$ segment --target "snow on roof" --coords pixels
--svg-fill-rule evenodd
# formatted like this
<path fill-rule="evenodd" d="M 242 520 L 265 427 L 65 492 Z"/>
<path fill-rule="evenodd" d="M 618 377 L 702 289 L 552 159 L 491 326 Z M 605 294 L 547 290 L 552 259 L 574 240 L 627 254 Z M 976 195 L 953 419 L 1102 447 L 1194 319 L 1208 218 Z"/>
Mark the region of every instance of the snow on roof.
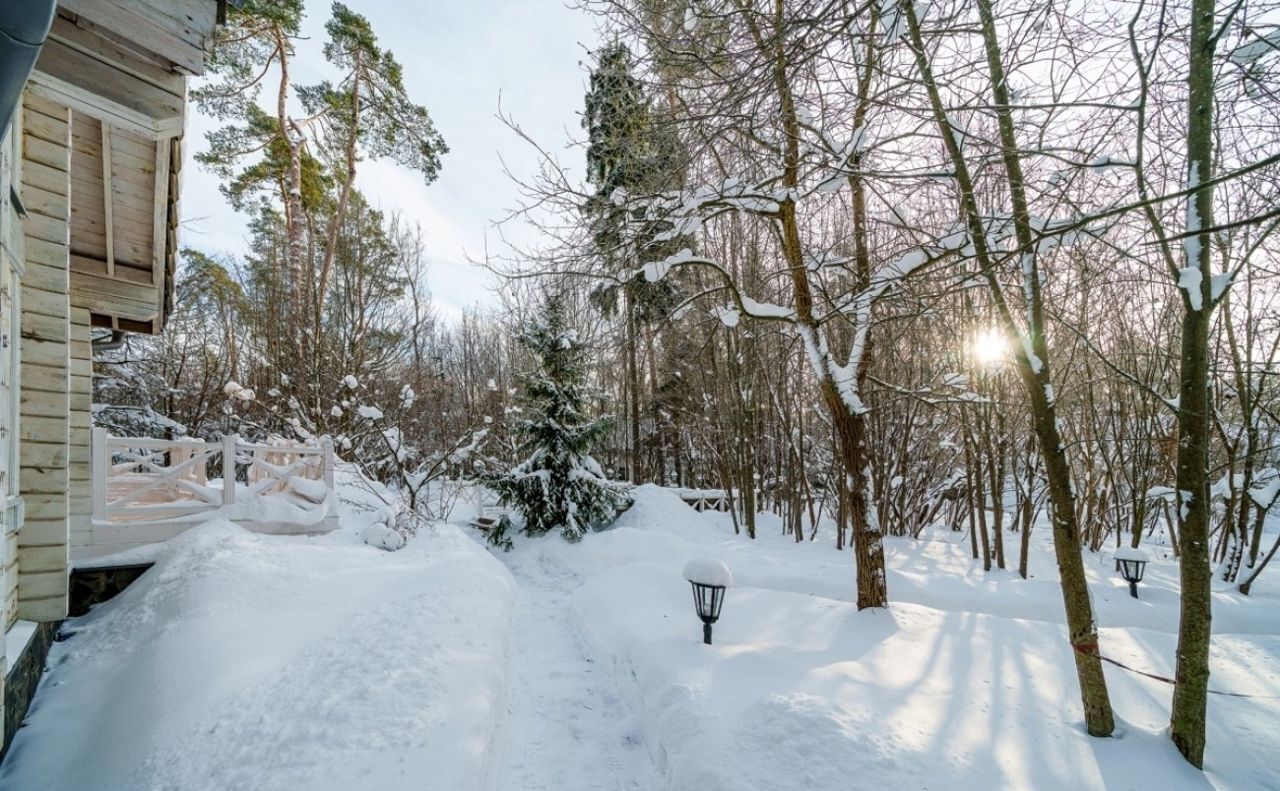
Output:
<path fill-rule="evenodd" d="M 726 564 L 716 559 L 696 558 L 689 561 L 684 567 L 683 575 L 686 580 L 706 585 L 732 587 L 732 573 Z"/>

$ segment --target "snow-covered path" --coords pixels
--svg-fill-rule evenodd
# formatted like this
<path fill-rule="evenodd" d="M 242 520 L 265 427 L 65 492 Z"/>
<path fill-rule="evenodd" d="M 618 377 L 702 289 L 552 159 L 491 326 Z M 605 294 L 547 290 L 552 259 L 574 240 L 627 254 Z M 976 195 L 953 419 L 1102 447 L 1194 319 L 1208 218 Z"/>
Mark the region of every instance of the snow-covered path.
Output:
<path fill-rule="evenodd" d="M 633 713 L 618 692 L 613 676 L 588 658 L 571 616 L 569 600 L 583 580 L 545 558 L 538 541 L 498 556 L 508 565 L 517 585 L 511 644 L 509 689 L 506 712 L 497 729 L 487 787 L 493 791 L 563 791 L 654 791 L 662 786 Z"/>

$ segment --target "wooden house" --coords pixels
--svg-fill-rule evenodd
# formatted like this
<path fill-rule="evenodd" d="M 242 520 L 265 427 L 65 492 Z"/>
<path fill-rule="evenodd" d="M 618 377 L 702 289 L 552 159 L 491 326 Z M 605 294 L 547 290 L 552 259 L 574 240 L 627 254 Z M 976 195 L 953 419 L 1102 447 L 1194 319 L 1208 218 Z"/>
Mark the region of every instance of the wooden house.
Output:
<path fill-rule="evenodd" d="M 90 516 L 92 346 L 118 340 L 121 333 L 160 333 L 170 306 L 177 240 L 179 173 L 189 77 L 202 72 L 227 0 L 55 0 L 0 1 L 6 15 L 43 14 L 49 32 L 42 42 L 0 20 L 0 83 L 23 79 L 0 120 L 4 137 L 0 145 L 0 521 L 0 585 L 5 632 L 5 746 L 26 708 L 56 624 L 68 615 L 69 548 L 88 539 Z M 8 54 L 25 48 L 36 57 L 34 66 Z"/>

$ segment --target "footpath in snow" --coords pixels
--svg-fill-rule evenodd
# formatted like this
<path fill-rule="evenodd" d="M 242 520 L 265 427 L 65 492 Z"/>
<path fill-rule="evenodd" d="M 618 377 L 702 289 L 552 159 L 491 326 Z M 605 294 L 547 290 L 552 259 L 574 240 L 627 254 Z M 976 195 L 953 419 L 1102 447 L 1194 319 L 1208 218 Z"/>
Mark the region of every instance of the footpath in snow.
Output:
<path fill-rule="evenodd" d="M 516 599 L 509 659 L 509 688 L 504 717 L 495 735 L 488 787 L 492 791 L 648 791 L 664 787 L 653 766 L 637 720 L 609 668 L 602 668 L 589 657 L 573 618 L 569 599 L 583 581 L 576 574 L 548 562 L 540 547 L 547 541 L 527 542 L 517 540 L 517 548 L 503 556 L 516 582 Z"/>

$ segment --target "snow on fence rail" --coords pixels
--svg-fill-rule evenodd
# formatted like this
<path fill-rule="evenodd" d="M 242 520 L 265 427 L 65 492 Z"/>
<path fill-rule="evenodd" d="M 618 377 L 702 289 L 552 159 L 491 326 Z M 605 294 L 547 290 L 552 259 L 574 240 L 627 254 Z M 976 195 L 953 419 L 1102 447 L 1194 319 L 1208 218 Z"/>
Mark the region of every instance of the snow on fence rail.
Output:
<path fill-rule="evenodd" d="M 673 490 L 686 504 L 698 511 L 705 511 L 710 510 L 724 512 L 729 510 L 731 500 L 728 494 L 723 490 L 705 490 L 678 488 Z"/>
<path fill-rule="evenodd" d="M 335 464 L 332 442 L 326 439 L 315 445 L 261 444 L 244 442 L 235 434 L 213 443 L 189 439 L 169 440 L 112 436 L 99 427 L 92 435 L 92 545 L 117 548 L 164 540 L 215 514 L 262 532 L 294 533 L 327 531 L 336 526 L 336 512 L 332 506 Z"/>

